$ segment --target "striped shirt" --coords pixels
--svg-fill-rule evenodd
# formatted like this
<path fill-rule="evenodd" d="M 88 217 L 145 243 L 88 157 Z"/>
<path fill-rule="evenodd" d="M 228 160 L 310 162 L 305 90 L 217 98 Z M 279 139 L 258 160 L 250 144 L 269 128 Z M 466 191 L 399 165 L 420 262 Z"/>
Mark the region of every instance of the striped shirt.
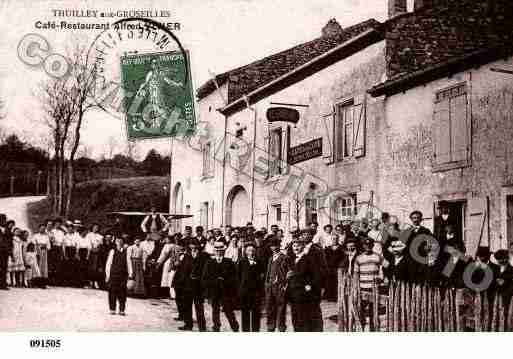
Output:
<path fill-rule="evenodd" d="M 360 288 L 365 289 L 371 289 L 375 279 L 380 277 L 380 272 L 383 259 L 379 254 L 375 253 L 367 254 L 362 252 L 356 259 L 355 265 L 354 272 L 360 284 Z"/>

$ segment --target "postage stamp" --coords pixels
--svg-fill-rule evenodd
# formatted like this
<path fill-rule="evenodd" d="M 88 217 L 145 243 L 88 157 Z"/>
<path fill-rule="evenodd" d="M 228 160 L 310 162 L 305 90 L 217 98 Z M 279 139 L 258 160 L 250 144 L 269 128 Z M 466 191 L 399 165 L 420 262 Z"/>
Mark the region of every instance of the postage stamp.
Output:
<path fill-rule="evenodd" d="M 186 77 L 191 75 L 186 56 L 182 52 L 157 53 L 125 56 L 121 58 L 122 87 L 125 94 L 123 102 L 125 106 L 127 135 L 129 139 L 172 137 L 191 134 L 194 130 L 195 124 L 193 91 L 191 81 L 187 81 Z"/>

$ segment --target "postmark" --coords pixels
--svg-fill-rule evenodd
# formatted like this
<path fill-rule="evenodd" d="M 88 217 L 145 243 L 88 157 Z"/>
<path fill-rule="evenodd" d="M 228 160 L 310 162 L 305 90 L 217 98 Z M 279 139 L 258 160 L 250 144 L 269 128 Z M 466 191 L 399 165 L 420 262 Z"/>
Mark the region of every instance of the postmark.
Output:
<path fill-rule="evenodd" d="M 190 54 L 184 48 L 175 34 L 164 25 L 154 20 L 143 18 L 126 18 L 116 22 L 107 30 L 102 32 L 95 38 L 88 51 L 87 62 L 94 69 L 95 77 L 94 94 L 92 100 L 109 115 L 126 122 L 128 140 L 181 136 L 187 136 L 193 133 L 195 128 L 194 99 L 189 62 Z"/>

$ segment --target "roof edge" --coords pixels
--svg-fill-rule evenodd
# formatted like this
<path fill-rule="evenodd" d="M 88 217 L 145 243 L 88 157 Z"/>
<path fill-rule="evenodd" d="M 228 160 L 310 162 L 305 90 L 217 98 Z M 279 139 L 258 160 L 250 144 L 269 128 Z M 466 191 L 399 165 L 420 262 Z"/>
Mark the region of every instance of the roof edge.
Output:
<path fill-rule="evenodd" d="M 348 57 L 360 50 L 384 39 L 384 34 L 382 30 L 382 24 L 380 23 L 379 29 L 371 28 L 342 43 L 330 50 L 316 57 L 302 65 L 267 83 L 260 87 L 228 104 L 219 110 L 223 115 L 228 116 L 241 110 L 246 106 L 246 100 L 248 100 L 249 104 L 253 104 L 266 96 L 261 96 L 262 93 L 267 93 L 267 96 L 302 80 L 310 75 L 308 73 L 314 70 L 314 73 L 331 65 L 340 60 L 330 61 L 328 60 L 335 55 L 342 50 L 347 48 L 351 49 L 351 46 L 355 46 L 355 50 L 344 56 L 341 59 Z M 323 60 L 327 60 L 326 66 L 315 67 L 315 65 Z M 307 76 L 294 78 L 294 76 L 302 73 L 306 72 Z M 368 43 L 364 42 L 367 38 L 371 41 Z M 282 82 L 285 86 L 279 86 Z M 278 90 L 272 90 L 273 88 Z"/>
<path fill-rule="evenodd" d="M 508 51 L 506 46 L 499 48 L 491 48 L 477 51 L 455 58 L 446 61 L 399 77 L 395 79 L 391 79 L 374 86 L 366 92 L 374 97 L 378 97 L 383 95 L 390 96 L 410 89 L 417 86 L 422 85 L 435 80 L 453 75 L 458 72 L 481 66 L 496 60 L 513 55 L 513 49 Z"/>

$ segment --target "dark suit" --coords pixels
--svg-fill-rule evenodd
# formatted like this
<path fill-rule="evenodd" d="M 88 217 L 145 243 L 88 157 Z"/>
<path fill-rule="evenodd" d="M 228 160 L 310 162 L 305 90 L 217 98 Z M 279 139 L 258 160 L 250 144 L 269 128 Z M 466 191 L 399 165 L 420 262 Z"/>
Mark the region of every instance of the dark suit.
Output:
<path fill-rule="evenodd" d="M 264 278 L 265 268 L 262 262 L 257 259 L 254 263 L 250 263 L 249 259 L 244 257 L 239 261 L 237 266 L 238 270 L 239 284 L 239 293 L 241 309 L 242 330 L 246 332 L 251 331 L 256 332 L 260 331 L 261 306 L 264 295 Z"/>
<path fill-rule="evenodd" d="M 284 332 L 286 329 L 286 295 L 288 264 L 287 255 L 280 253 L 276 260 L 273 261 L 273 256 L 269 259 L 266 273 L 265 284 L 265 289 L 266 297 L 265 297 L 267 321 L 267 331 L 275 331 L 277 325 L 280 332 Z"/>
<path fill-rule="evenodd" d="M 348 255 L 345 252 L 340 263 L 340 268 L 342 268 L 342 272 L 347 275 L 351 275 L 351 277 L 354 273 L 354 270 L 356 259 L 359 253 L 355 252 L 355 255 L 350 259 Z"/>
<path fill-rule="evenodd" d="M 194 259 L 191 254 L 184 254 L 183 258 L 176 267 L 176 271 L 172 281 L 172 285 L 177 295 L 177 305 L 180 304 L 180 310 L 184 319 L 185 327 L 192 329 L 193 325 L 192 312 L 192 307 L 194 303 L 199 331 L 206 331 L 206 323 L 204 311 L 204 300 L 202 295 L 200 282 L 205 263 L 210 257 L 205 253 L 200 252 Z"/>
<path fill-rule="evenodd" d="M 6 278 L 7 274 L 8 264 L 8 259 L 11 254 L 12 250 L 12 238 L 8 235 L 7 231 L 0 230 L 0 289 L 7 288 Z"/>
<path fill-rule="evenodd" d="M 328 272 L 327 274 L 326 281 L 324 297 L 326 300 L 336 302 L 338 295 L 338 269 L 342 262 L 345 255 L 343 248 L 340 246 L 334 250 L 331 246 L 324 249 Z"/>
<path fill-rule="evenodd" d="M 305 254 L 297 261 L 293 256 L 289 265 L 292 269 L 293 275 L 288 279 L 287 298 L 291 305 L 292 321 L 294 327 L 294 331 L 303 332 L 318 332 L 323 331 L 323 327 L 322 314 L 320 306 L 322 287 L 322 274 L 321 269 L 314 255 Z"/>
<path fill-rule="evenodd" d="M 398 281 L 413 282 L 415 278 L 414 279 L 415 273 L 415 267 L 408 256 L 403 255 L 402 259 L 397 263 L 395 263 L 395 258 L 393 258 L 388 267 L 383 269 L 383 273 L 389 281 Z"/>
<path fill-rule="evenodd" d="M 493 283 L 492 288 L 496 295 L 501 295 L 506 309 L 508 308 L 513 292 L 513 268 L 511 265 L 507 264 L 502 272 L 499 265 L 495 265 L 491 266 L 494 275 L 494 279 Z"/>
<path fill-rule="evenodd" d="M 237 295 L 237 278 L 236 267 L 232 260 L 223 257 L 220 263 L 215 258 L 211 258 L 206 262 L 201 282 L 207 298 L 211 300 L 212 309 L 213 331 L 219 331 L 221 326 L 220 319 L 220 310 L 222 305 L 226 318 L 228 319 L 232 331 L 238 331 L 239 325 L 235 317 L 234 311 L 234 307 Z"/>

